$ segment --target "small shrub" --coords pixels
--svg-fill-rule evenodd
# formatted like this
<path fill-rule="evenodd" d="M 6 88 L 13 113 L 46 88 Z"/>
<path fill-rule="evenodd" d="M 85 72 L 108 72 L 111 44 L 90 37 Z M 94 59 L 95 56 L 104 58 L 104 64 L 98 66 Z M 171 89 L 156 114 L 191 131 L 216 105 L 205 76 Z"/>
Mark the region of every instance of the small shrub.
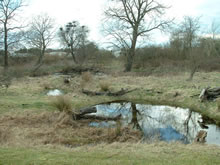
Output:
<path fill-rule="evenodd" d="M 53 89 L 53 88 L 50 83 L 43 83 L 42 86 L 45 90 L 49 90 Z"/>
<path fill-rule="evenodd" d="M 53 100 L 52 105 L 52 106 L 56 107 L 59 111 L 69 113 L 72 111 L 72 104 L 70 98 L 66 96 L 57 96 L 55 100 Z"/>
<path fill-rule="evenodd" d="M 89 72 L 83 72 L 81 76 L 81 77 L 84 82 L 88 82 L 92 80 L 92 74 Z"/>
<path fill-rule="evenodd" d="M 105 92 L 110 90 L 110 85 L 107 81 L 103 81 L 99 83 L 99 85 L 101 89 L 101 91 L 105 91 Z"/>

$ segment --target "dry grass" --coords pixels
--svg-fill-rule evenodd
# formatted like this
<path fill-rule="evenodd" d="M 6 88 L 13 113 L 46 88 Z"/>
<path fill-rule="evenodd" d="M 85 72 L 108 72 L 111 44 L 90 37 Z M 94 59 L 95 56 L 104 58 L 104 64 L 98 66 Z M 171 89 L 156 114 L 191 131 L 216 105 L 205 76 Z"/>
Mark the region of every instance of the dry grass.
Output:
<path fill-rule="evenodd" d="M 137 143 L 116 143 L 108 144 L 104 143 L 97 145 L 89 145 L 77 147 L 70 148 L 58 147 L 51 147 L 49 146 L 45 147 L 39 146 L 41 147 L 27 148 L 16 148 L 8 147 L 0 148 L 0 164 L 9 165 L 14 164 L 18 165 L 31 164 L 58 165 L 62 164 L 69 165 L 95 165 L 99 164 L 106 165 L 112 164 L 117 165 L 145 164 L 150 165 L 193 165 L 218 165 L 220 162 L 219 156 L 220 152 L 219 147 L 214 146 L 200 145 L 185 145 L 177 143 L 168 144 L 160 142 L 158 143 L 149 144 Z"/>
<path fill-rule="evenodd" d="M 138 142 L 141 138 L 141 133 L 128 127 L 124 128 L 119 127 L 107 129 L 88 127 L 90 120 L 73 121 L 71 116 L 64 112 L 51 112 L 56 108 L 49 106 L 52 98 L 45 95 L 45 91 L 44 84 L 48 83 L 54 88 L 63 90 L 67 93 L 68 97 L 73 98 L 71 102 L 73 109 L 77 109 L 117 99 L 132 101 L 145 104 L 149 103 L 166 104 L 184 107 L 188 107 L 192 109 L 197 110 L 214 118 L 220 120 L 219 101 L 215 102 L 207 102 L 203 103 L 199 102 L 198 97 L 189 97 L 200 93 L 202 89 L 208 86 L 216 87 L 220 84 L 219 72 L 206 73 L 202 72 L 196 73 L 193 81 L 186 81 L 188 74 L 184 72 L 176 75 L 163 75 L 157 76 L 153 75 L 147 76 L 139 76 L 134 73 L 120 73 L 120 75 L 94 75 L 92 83 L 89 83 L 89 89 L 93 91 L 100 90 L 99 82 L 103 80 L 109 83 L 116 92 L 122 88 L 132 89 L 139 88 L 135 91 L 127 94 L 121 97 L 95 96 L 89 96 L 82 94 L 79 81 L 83 79 L 79 76 L 73 77 L 69 86 L 65 86 L 65 90 L 63 88 L 63 77 L 53 75 L 41 77 L 26 77 L 18 79 L 13 79 L 12 83 L 7 92 L 0 100 L 1 113 L 0 120 L 0 145 L 13 148 L 8 153 L 8 155 L 2 163 L 0 158 L 0 164 L 6 164 L 17 147 L 20 155 L 20 148 L 37 147 L 44 149 L 51 145 L 54 148 L 62 146 L 68 147 L 85 146 L 81 148 L 78 156 L 81 157 L 90 152 L 80 152 L 89 150 L 94 152 L 95 148 L 89 148 L 87 144 L 95 144 L 104 143 L 104 145 L 98 145 L 95 153 L 91 154 L 91 159 L 85 159 L 85 162 L 91 162 L 97 154 L 105 154 L 102 158 L 93 163 L 94 164 L 102 160 L 108 160 L 105 158 L 115 158 L 114 161 L 123 159 L 125 161 L 117 164 L 130 164 L 128 157 L 132 155 L 135 164 L 143 164 L 147 162 L 157 160 L 158 156 L 164 158 L 166 162 L 161 161 L 157 164 L 172 164 L 170 160 L 175 159 L 173 164 L 215 164 L 219 164 L 219 150 L 216 146 L 215 150 L 208 145 L 199 146 L 195 145 L 184 145 L 160 143 L 152 144 L 124 144 L 118 143 L 114 145 L 106 145 L 106 143 L 121 142 Z M 44 153 L 40 150 L 37 154 L 33 154 L 31 161 L 22 164 L 32 164 L 37 156 L 41 159 Z M 67 153 L 62 149 L 61 157 Z M 18 164 L 15 160 L 7 164 Z M 56 163 L 58 158 L 54 155 L 53 159 Z M 65 99 L 58 104 L 64 105 Z M 43 161 L 38 164 L 48 164 Z M 120 154 L 116 158 L 115 152 Z M 4 154 L 6 150 L 0 150 Z M 63 164 L 67 164 L 64 159 Z M 71 158 L 75 157 L 70 154 Z M 111 160 L 108 164 L 112 164 Z M 178 92 L 177 96 L 174 95 Z"/>
<path fill-rule="evenodd" d="M 49 90 L 53 89 L 52 85 L 48 82 L 44 82 L 42 85 L 42 86 L 45 90 Z"/>
<path fill-rule="evenodd" d="M 92 79 L 92 74 L 89 72 L 83 72 L 81 76 L 82 80 L 83 81 L 87 83 L 91 81 Z"/>
<path fill-rule="evenodd" d="M 53 106 L 59 110 L 60 112 L 64 112 L 68 113 L 68 114 L 72 112 L 72 104 L 71 100 L 68 96 L 62 95 L 61 96 L 57 96 L 52 102 L 52 106 Z"/>
<path fill-rule="evenodd" d="M 38 114 L 28 113 L 24 115 L 7 115 L 0 117 L 0 144 L 6 146 L 37 146 L 49 144 L 56 146 L 60 145 L 75 146 L 87 144 L 104 142 L 108 143 L 117 142 L 115 141 L 124 142 L 135 142 L 139 141 L 141 137 L 141 133 L 136 131 L 129 128 L 121 128 L 121 135 L 116 134 L 115 128 L 106 129 L 102 128 L 97 128 L 89 127 L 88 125 L 90 121 L 89 120 L 75 121 L 72 120 L 72 116 L 69 115 L 64 112 L 46 112 Z"/>
<path fill-rule="evenodd" d="M 91 73 L 89 72 L 84 72 L 81 74 L 81 78 L 80 85 L 81 89 L 84 89 L 87 85 L 88 83 L 92 81 L 93 77 Z"/>
<path fill-rule="evenodd" d="M 110 83 L 109 82 L 105 80 L 106 81 L 101 81 L 99 84 L 101 91 L 105 91 L 105 92 L 110 90 Z"/>

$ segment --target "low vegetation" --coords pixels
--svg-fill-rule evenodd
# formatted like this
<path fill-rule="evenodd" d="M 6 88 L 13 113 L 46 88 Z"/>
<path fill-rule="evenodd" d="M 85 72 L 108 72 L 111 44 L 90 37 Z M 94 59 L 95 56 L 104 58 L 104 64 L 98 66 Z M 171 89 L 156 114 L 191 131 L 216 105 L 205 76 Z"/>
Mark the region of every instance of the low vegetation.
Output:
<path fill-rule="evenodd" d="M 110 83 L 108 81 L 104 80 L 99 83 L 99 84 L 101 91 L 104 91 L 105 92 L 110 90 Z"/>
<path fill-rule="evenodd" d="M 105 165 L 110 164 L 114 164 L 118 165 L 125 164 L 139 164 L 158 165 L 162 164 L 177 165 L 199 165 L 203 164 L 210 165 L 215 165 L 219 164 L 220 160 L 219 156 L 220 154 L 219 148 L 214 146 L 193 145 L 189 145 L 185 146 L 181 144 L 167 144 L 163 143 L 151 144 L 145 144 L 139 143 L 135 144 L 127 143 L 114 143 L 109 145 L 103 144 L 86 146 L 86 147 L 67 148 L 61 147 L 50 148 L 49 146 L 45 147 L 26 148 L 22 147 L 20 148 L 2 147 L 0 150 L 0 164 L 8 165 L 13 164 L 21 165 L 26 164 L 41 164 L 56 165 L 63 164 L 70 165 L 74 164 L 79 165 L 94 165 L 101 164 Z"/>
<path fill-rule="evenodd" d="M 53 106 L 59 110 L 60 112 L 64 112 L 69 113 L 72 111 L 73 111 L 72 106 L 72 102 L 70 98 L 66 96 L 57 96 L 56 99 L 55 98 L 52 102 L 52 106 Z"/>
<path fill-rule="evenodd" d="M 0 5 L 2 42 L 2 48 L 0 52 L 0 109 L 0 165 L 25 164 L 145 164 L 215 165 L 220 164 L 220 153 L 219 146 L 200 144 L 165 143 L 155 139 L 149 140 L 144 139 L 138 125 L 136 107 L 132 105 L 133 120 L 137 127 L 125 126 L 114 118 L 115 128 L 106 128 L 92 127 L 91 122 L 96 122 L 104 119 L 96 116 L 93 120 L 89 117 L 95 117 L 87 114 L 81 118 L 79 111 L 83 108 L 93 106 L 93 113 L 97 104 L 124 101 L 136 104 L 145 104 L 168 105 L 177 107 L 188 108 L 201 114 L 215 124 L 220 125 L 220 99 L 200 102 L 199 95 L 204 88 L 211 87 L 220 87 L 220 41 L 218 37 L 219 29 L 214 20 L 206 33 L 201 32 L 200 17 L 184 16 L 181 22 L 177 22 L 165 16 L 166 12 L 170 7 L 155 0 L 110 1 L 106 3 L 105 18 L 102 30 L 106 40 L 114 46 L 112 50 L 102 49 L 97 46 L 110 48 L 110 45 L 95 44 L 89 37 L 89 28 L 79 22 L 72 20 L 60 27 L 57 34 L 55 20 L 46 14 L 41 14 L 31 19 L 25 29 L 17 24 L 19 12 L 27 6 L 23 0 L 1 0 Z M 167 44 L 155 45 L 148 45 L 150 34 L 155 34 L 153 30 L 166 30 L 170 29 L 170 39 Z M 56 35 L 64 48 L 48 49 L 53 43 Z M 63 96 L 47 96 L 48 91 L 56 89 L 62 90 Z M 21 47 L 25 47 L 14 52 L 11 48 L 15 49 Z"/>
<path fill-rule="evenodd" d="M 74 164 L 96 164 L 102 162 L 102 164 L 108 164 L 114 162 L 114 164 L 128 164 L 132 162 L 135 164 L 161 164 L 165 162 L 165 164 L 219 164 L 219 148 L 216 146 L 191 144 L 187 145 L 173 143 L 169 144 L 155 141 L 147 142 L 142 142 L 142 135 L 138 130 L 134 130 L 130 127 L 122 127 L 119 123 L 116 128 L 97 128 L 88 126 L 91 120 L 84 120 L 74 121 L 69 112 L 73 110 L 76 112 L 81 108 L 87 107 L 91 105 L 117 100 L 124 100 L 131 101 L 135 103 L 154 104 L 161 104 L 177 106 L 188 108 L 201 113 L 215 120 L 217 124 L 220 123 L 220 114 L 219 101 L 209 102 L 200 102 L 198 96 L 203 88 L 209 87 L 218 87 L 220 82 L 218 69 L 211 72 L 205 72 L 201 70 L 196 72 L 192 81 L 187 81 L 190 74 L 189 70 L 181 70 L 181 66 L 166 72 L 166 68 L 172 67 L 171 63 L 161 63 L 157 65 L 146 66 L 134 69 L 134 71 L 129 73 L 121 72 L 123 69 L 123 59 L 112 59 L 110 63 L 106 63 L 103 67 L 91 61 L 87 64 L 90 68 L 95 66 L 99 73 L 93 72 L 86 72 L 81 74 L 72 72 L 64 74 L 58 74 L 66 68 L 71 66 L 61 64 L 59 58 L 52 63 L 48 62 L 40 68 L 39 73 L 48 72 L 48 75 L 41 74 L 33 76 L 28 72 L 21 76 L 10 74 L 10 84 L 6 91 L 3 85 L 0 89 L 1 98 L 0 103 L 1 110 L 0 125 L 0 143 L 2 147 L 0 149 L 0 164 Z M 109 91 L 114 92 L 122 89 L 137 89 L 132 92 L 119 97 L 101 96 L 88 96 L 82 93 L 82 81 L 85 82 L 83 89 L 93 91 Z M 45 95 L 52 89 L 59 89 L 63 91 L 65 95 L 57 97 Z M 70 80 L 68 84 L 63 81 L 66 79 Z M 66 59 L 66 64 L 70 61 Z"/>

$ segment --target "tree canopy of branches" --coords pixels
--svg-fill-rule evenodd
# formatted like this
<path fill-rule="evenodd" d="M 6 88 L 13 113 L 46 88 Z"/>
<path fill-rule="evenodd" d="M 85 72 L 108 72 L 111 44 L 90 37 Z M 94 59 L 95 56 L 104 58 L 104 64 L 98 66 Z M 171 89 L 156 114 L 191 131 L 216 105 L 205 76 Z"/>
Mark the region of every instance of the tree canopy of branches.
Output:
<path fill-rule="evenodd" d="M 179 49 L 180 54 L 184 56 L 184 58 L 188 58 L 190 61 L 191 68 L 190 76 L 188 80 L 192 80 L 194 75 L 200 64 L 199 65 L 199 61 L 196 60 L 199 58 L 195 58 L 196 55 L 201 53 L 198 53 L 198 49 L 196 49 L 199 43 L 199 39 L 198 34 L 200 30 L 200 17 L 195 17 L 185 16 L 183 20 L 179 25 L 177 28 L 175 28 L 171 35 L 171 46 L 175 45 L 175 48 Z"/>
<path fill-rule="evenodd" d="M 171 45 L 178 49 L 183 55 L 187 56 L 188 55 L 189 57 L 192 52 L 193 47 L 195 47 L 197 43 L 198 39 L 198 33 L 200 29 L 200 23 L 199 21 L 200 17 L 195 17 L 185 16 L 183 21 L 180 23 L 178 27 L 174 29 L 171 35 Z"/>
<path fill-rule="evenodd" d="M 211 24 L 210 30 L 211 36 L 212 34 L 212 39 L 215 40 L 217 35 L 219 35 L 220 33 L 220 27 L 218 22 L 215 21 L 217 20 L 213 20 Z"/>
<path fill-rule="evenodd" d="M 40 67 L 40 66 L 42 63 L 46 48 L 51 44 L 54 38 L 54 20 L 51 18 L 46 14 L 42 14 L 33 18 L 30 24 L 29 30 L 26 33 L 26 42 L 32 47 L 39 49 L 40 51 L 39 57 L 37 63 L 36 68 Z"/>
<path fill-rule="evenodd" d="M 21 33 L 18 32 L 22 27 L 15 18 L 18 16 L 18 12 L 19 12 L 21 8 L 25 6 L 23 0 L 1 0 L 0 3 L 0 19 L 1 33 L 3 34 L 3 38 L 4 56 L 4 67 L 7 68 L 8 68 L 8 50 L 10 46 L 12 46 L 19 41 L 21 37 Z"/>
<path fill-rule="evenodd" d="M 172 20 L 163 20 L 162 17 L 165 13 L 165 11 L 169 8 L 155 0 L 113 0 L 109 2 L 109 6 L 105 12 L 106 19 L 104 27 L 104 31 L 108 37 L 109 35 L 113 41 L 114 45 L 119 46 L 126 50 L 127 50 L 126 57 L 127 55 L 127 61 L 125 71 L 131 71 L 136 48 L 138 40 L 138 38 L 148 36 L 150 32 L 156 29 L 161 29 L 168 25 Z"/>
<path fill-rule="evenodd" d="M 60 39 L 62 45 L 64 45 L 69 51 L 69 52 L 72 56 L 74 62 L 77 63 L 78 63 L 76 56 L 77 49 L 81 48 L 82 56 L 85 56 L 85 50 L 84 50 L 87 40 L 88 33 L 89 31 L 87 27 L 85 26 L 81 26 L 78 21 L 74 21 L 68 23 L 63 27 L 60 28 L 58 35 Z"/>

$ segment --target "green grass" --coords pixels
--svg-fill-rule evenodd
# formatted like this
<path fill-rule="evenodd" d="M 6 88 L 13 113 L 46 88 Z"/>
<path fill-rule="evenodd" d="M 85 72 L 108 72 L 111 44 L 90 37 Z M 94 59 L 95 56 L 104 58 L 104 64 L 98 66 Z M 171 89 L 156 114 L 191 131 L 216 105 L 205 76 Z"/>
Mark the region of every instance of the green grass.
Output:
<path fill-rule="evenodd" d="M 189 108 L 193 110 L 209 116 L 217 121 L 220 121 L 220 111 L 218 110 L 218 106 L 216 102 L 207 102 L 201 103 L 197 97 L 191 97 L 192 95 L 199 94 L 203 88 L 209 87 L 219 87 L 220 81 L 219 72 L 202 73 L 202 72 L 195 74 L 193 81 L 185 81 L 188 77 L 189 73 L 182 72 L 176 75 L 152 76 L 145 77 L 137 76 L 133 73 L 115 76 L 110 75 L 103 77 L 93 76 L 93 81 L 88 83 L 87 86 L 88 90 L 96 91 L 100 91 L 99 83 L 106 80 L 111 86 L 111 91 L 117 91 L 123 88 L 133 89 L 137 88 L 138 90 L 120 97 L 96 96 L 87 96 L 82 94 L 80 84 L 81 77 L 77 76 L 72 79 L 69 86 L 63 84 L 63 77 L 53 76 L 47 76 L 36 78 L 25 78 L 16 80 L 9 89 L 5 93 L 4 89 L 0 90 L 1 97 L 0 104 L 2 108 L 0 113 L 11 111 L 33 110 L 38 111 L 52 110 L 53 108 L 50 103 L 52 99 L 46 95 L 47 90 L 43 87 L 49 86 L 53 89 L 60 89 L 66 93 L 67 95 L 71 97 L 74 109 L 77 109 L 105 102 L 117 100 L 123 100 L 132 101 L 138 103 L 149 104 L 147 103 L 156 104 L 162 104 L 182 107 L 185 108 Z M 180 93 L 177 97 L 173 97 L 176 92 Z M 158 91 L 162 93 L 157 93 Z"/>
<path fill-rule="evenodd" d="M 83 165 L 97 165 L 114 164 L 118 165 L 125 164 L 132 164 L 161 165 L 165 164 L 174 165 L 216 165 L 220 164 L 220 152 L 219 148 L 213 147 L 194 145 L 189 145 L 185 146 L 181 144 L 173 144 L 171 145 L 162 143 L 156 144 L 130 144 L 116 143 L 111 145 L 107 145 L 103 144 L 95 146 L 89 146 L 79 147 L 74 149 L 60 148 L 55 149 L 43 148 L 0 148 L 0 164 L 5 165 L 9 165 L 13 164 L 20 165 L 28 164 L 39 165 L 60 165 L 58 164 L 67 165 L 76 164 Z"/>

